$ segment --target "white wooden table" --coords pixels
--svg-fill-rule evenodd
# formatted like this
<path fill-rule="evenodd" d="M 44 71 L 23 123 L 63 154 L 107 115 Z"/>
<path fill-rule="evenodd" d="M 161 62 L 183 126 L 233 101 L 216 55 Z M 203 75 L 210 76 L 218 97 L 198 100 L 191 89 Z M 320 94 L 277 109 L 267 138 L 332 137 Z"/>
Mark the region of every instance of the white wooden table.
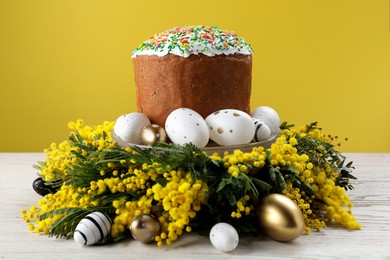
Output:
<path fill-rule="evenodd" d="M 44 159 L 44 153 L 0 153 L 0 259 L 137 259 L 223 259 L 227 258 L 264 259 L 277 259 L 300 258 L 314 259 L 323 258 L 354 258 L 375 259 L 390 258 L 390 154 L 346 154 L 348 159 L 353 161 L 356 168 L 353 174 L 359 179 L 354 191 L 348 191 L 355 206 L 353 212 L 362 226 L 362 231 L 350 231 L 337 227 L 330 227 L 320 232 L 313 232 L 309 235 L 304 235 L 290 243 L 277 242 L 264 237 L 258 238 L 247 237 L 241 238 L 238 248 L 229 254 L 216 251 L 207 238 L 194 234 L 188 234 L 184 235 L 172 245 L 160 248 L 153 244 L 146 245 L 132 239 L 127 239 L 115 244 L 100 246 L 83 247 L 71 240 L 49 238 L 32 233 L 27 228 L 27 224 L 21 219 L 20 210 L 27 209 L 36 203 L 40 197 L 33 190 L 31 185 L 36 176 L 36 170 L 31 166 L 36 162 Z"/>

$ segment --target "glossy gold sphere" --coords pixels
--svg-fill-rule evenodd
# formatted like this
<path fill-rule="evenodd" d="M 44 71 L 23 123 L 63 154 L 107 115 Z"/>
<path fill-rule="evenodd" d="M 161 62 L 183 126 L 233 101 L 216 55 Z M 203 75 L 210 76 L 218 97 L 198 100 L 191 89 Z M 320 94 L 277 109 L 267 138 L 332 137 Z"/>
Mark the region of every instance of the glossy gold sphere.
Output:
<path fill-rule="evenodd" d="M 129 229 L 130 229 L 132 235 L 135 239 L 144 243 L 149 243 L 153 241 L 154 241 L 155 237 L 160 234 L 161 225 L 160 224 L 159 220 L 155 217 L 151 215 L 140 215 L 136 217 L 135 217 L 130 225 Z"/>
<path fill-rule="evenodd" d="M 270 194 L 259 201 L 255 209 L 256 217 L 259 228 L 263 230 L 266 235 L 275 240 L 285 242 L 293 240 L 299 237 L 304 231 L 304 227 L 305 227 L 303 215 L 299 207 L 289 197 L 279 194 Z"/>
<path fill-rule="evenodd" d="M 167 140 L 167 135 L 163 127 L 158 126 L 160 125 L 154 124 L 150 124 L 143 128 L 141 135 L 142 141 L 144 145 L 153 145 L 157 143 L 158 142 L 166 142 Z"/>

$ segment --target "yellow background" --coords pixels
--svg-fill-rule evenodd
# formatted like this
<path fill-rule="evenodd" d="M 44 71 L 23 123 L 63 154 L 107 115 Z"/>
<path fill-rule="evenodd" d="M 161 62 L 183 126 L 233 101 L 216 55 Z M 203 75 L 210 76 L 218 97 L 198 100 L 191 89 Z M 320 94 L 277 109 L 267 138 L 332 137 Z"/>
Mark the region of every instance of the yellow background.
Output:
<path fill-rule="evenodd" d="M 0 86 L 1 90 L 0 111 L 1 152 L 27 151 L 41 151 L 53 142 L 59 142 L 68 138 L 67 122 L 81 118 L 89 125 L 99 124 L 106 120 L 114 121 L 119 115 L 136 111 L 135 90 L 131 54 L 138 44 L 154 34 L 178 25 L 218 25 L 221 29 L 233 30 L 248 41 L 255 51 L 253 58 L 253 85 L 252 108 L 265 104 L 276 109 L 283 120 L 299 126 L 317 120 L 327 133 L 350 139 L 339 148 L 344 152 L 390 152 L 390 89 L 390 25 L 388 0 L 351 0 L 217 1 L 202 0 L 194 1 L 146 1 L 50 0 L 22 1 L 0 0 Z"/>

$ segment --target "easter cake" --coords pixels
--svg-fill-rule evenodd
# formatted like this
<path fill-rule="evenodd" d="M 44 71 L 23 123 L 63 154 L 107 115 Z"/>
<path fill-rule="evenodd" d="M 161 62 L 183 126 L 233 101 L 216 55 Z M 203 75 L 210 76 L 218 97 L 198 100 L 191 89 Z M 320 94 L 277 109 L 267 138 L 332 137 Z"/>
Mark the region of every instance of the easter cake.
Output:
<path fill-rule="evenodd" d="M 252 47 L 242 38 L 238 37 L 235 33 L 208 26 L 189 26 L 174 28 L 155 35 L 142 43 L 132 54 L 134 69 L 134 74 L 137 93 L 137 105 L 138 111 L 145 114 L 153 123 L 163 126 L 168 115 L 177 108 L 186 107 L 198 112 L 204 118 L 215 111 L 228 108 L 237 109 L 250 114 L 250 103 L 252 72 Z"/>

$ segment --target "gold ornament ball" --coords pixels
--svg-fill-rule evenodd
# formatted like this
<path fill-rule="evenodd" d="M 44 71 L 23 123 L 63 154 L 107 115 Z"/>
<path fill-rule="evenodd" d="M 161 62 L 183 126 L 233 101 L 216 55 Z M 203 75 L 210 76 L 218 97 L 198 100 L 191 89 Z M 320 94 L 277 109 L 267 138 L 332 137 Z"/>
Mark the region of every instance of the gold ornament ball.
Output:
<path fill-rule="evenodd" d="M 167 135 L 163 127 L 158 126 L 160 125 L 155 124 L 151 124 L 144 127 L 141 134 L 142 141 L 144 145 L 153 145 L 157 143 L 158 142 L 166 142 L 167 140 Z"/>
<path fill-rule="evenodd" d="M 155 237 L 160 234 L 161 225 L 160 224 L 159 220 L 155 217 L 151 215 L 143 214 L 145 215 L 140 215 L 134 218 L 132 222 L 129 227 L 132 235 L 135 239 L 144 243 L 149 243 L 153 241 L 154 241 Z"/>
<path fill-rule="evenodd" d="M 285 242 L 293 240 L 297 238 L 302 234 L 303 234 L 305 225 L 303 215 L 299 207 L 288 197 L 280 194 L 270 194 L 259 201 L 255 208 L 256 218 L 259 228 L 263 230 L 266 235 L 275 240 Z"/>

